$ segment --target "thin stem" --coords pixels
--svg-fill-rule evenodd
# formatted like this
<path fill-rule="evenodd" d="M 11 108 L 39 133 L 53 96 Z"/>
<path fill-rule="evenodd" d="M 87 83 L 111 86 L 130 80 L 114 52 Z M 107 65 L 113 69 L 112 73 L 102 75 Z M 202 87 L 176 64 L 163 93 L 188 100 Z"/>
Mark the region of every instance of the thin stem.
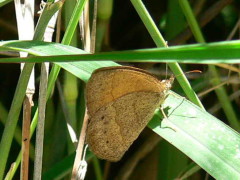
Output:
<path fill-rule="evenodd" d="M 30 136 L 30 128 L 31 116 L 32 100 L 32 94 L 26 94 L 27 97 L 25 99 L 23 105 L 24 103 L 23 110 L 23 122 L 22 127 L 23 125 L 22 138 L 22 155 L 21 172 L 21 180 L 28 180 L 29 162 L 29 154 Z"/>
<path fill-rule="evenodd" d="M 233 109 L 231 102 L 228 96 L 227 95 L 226 90 L 222 87 L 218 87 L 220 88 L 215 89 L 216 94 L 220 102 L 225 113 L 230 124 L 234 129 L 239 130 L 240 130 L 240 123 L 239 123 L 236 115 L 234 110 Z M 182 8 L 190 27 L 197 41 L 201 43 L 205 43 L 205 40 L 203 36 L 199 26 L 193 13 L 189 4 L 187 0 L 179 0 L 179 2 Z M 211 72 L 213 81 L 212 82 L 213 85 L 216 86 L 220 84 L 221 83 L 216 67 L 213 65 L 208 65 L 209 71 Z"/>
<path fill-rule="evenodd" d="M 74 180 L 79 179 L 79 173 L 85 173 L 82 171 L 83 172 L 78 172 L 82 161 L 84 161 L 84 157 L 82 157 L 83 149 L 85 141 L 86 134 L 87 128 L 88 123 L 89 119 L 87 108 L 86 109 L 84 118 L 80 135 L 77 149 L 72 172 L 72 176 L 71 179 Z M 82 22 L 83 29 L 84 34 L 83 32 L 84 38 L 83 36 L 84 43 L 83 41 L 85 51 L 90 52 L 92 44 L 91 43 L 90 33 L 89 20 L 89 4 L 86 4 L 84 10 L 83 16 L 84 22 Z M 80 170 L 81 171 L 81 168 Z"/>
<path fill-rule="evenodd" d="M 157 27 L 151 17 L 141 0 L 131 0 L 132 3 L 139 15 L 146 27 L 152 38 L 157 46 L 158 47 L 167 47 L 166 41 L 165 41 Z M 181 74 L 181 76 L 178 76 L 177 79 L 183 90 L 190 100 L 199 106 L 203 108 L 204 108 L 201 102 L 192 88 L 190 84 L 187 79 L 178 63 L 168 63 L 169 66 L 175 75 L 177 75 Z"/>
<path fill-rule="evenodd" d="M 189 23 L 189 25 L 192 31 L 194 36 L 199 43 L 205 43 L 205 40 L 201 31 L 198 24 L 196 19 L 189 4 L 187 0 L 179 0 L 180 4 L 180 6 L 181 6 L 184 13 Z"/>
<path fill-rule="evenodd" d="M 24 99 L 28 83 L 34 64 L 35 63 L 29 63 L 24 66 L 24 67 L 19 79 L 14 96 L 11 107 L 9 113 L 3 133 L 0 145 L 0 157 L 1 161 L 0 166 L 0 179 L 3 179 L 3 176 L 5 169 L 6 164 L 14 134 L 14 131 L 16 127 L 18 119 L 21 109 L 21 105 Z"/>
<path fill-rule="evenodd" d="M 0 180 L 3 179 L 4 172 L 12 141 L 14 133 L 21 109 L 21 107 L 26 91 L 28 82 L 34 65 L 34 63 L 26 63 L 19 78 L 18 84 L 17 85 L 12 103 L 3 133 L 0 145 L 0 157 L 1 161 L 0 166 Z M 48 22 L 52 16 L 57 10 L 58 9 L 62 6 L 63 2 L 59 0 L 59 2 L 52 4 L 47 4 L 48 8 L 46 9 L 47 13 L 43 13 L 41 16 L 36 28 L 33 40 L 41 40 L 43 37 L 44 32 Z M 30 132 L 30 134 L 34 133 L 32 127 L 36 127 L 37 116 L 36 113 L 33 119 L 35 118 L 35 121 L 31 123 Z M 15 172 L 18 166 L 20 161 L 19 160 L 13 168 L 14 173 Z M 20 151 L 20 155 L 21 153 L 23 151 Z"/>
<path fill-rule="evenodd" d="M 82 158 L 83 149 L 85 140 L 86 132 L 86 131 L 89 117 L 86 109 L 85 114 L 85 115 L 81 131 L 80 135 L 80 139 L 79 140 L 76 154 L 75 158 L 72 172 L 72 176 L 71 179 L 74 180 L 77 178 L 78 170 L 78 168 L 81 162 Z"/>
<path fill-rule="evenodd" d="M 34 168 L 34 179 L 37 180 L 41 180 L 42 168 L 42 163 L 43 149 L 44 131 L 45 117 L 45 113 L 47 98 L 47 91 L 48 75 L 49 63 L 42 63 L 41 72 L 40 84 L 39 97 L 39 114 L 37 130 L 36 137 L 35 157 Z"/>
<path fill-rule="evenodd" d="M 63 44 L 67 45 L 70 44 L 71 41 L 77 25 L 79 19 L 83 11 L 84 6 L 87 1 L 88 0 L 81 0 L 77 1 L 77 3 L 72 15 L 72 18 L 71 18 L 68 26 L 65 33 L 63 38 L 62 43 Z"/>

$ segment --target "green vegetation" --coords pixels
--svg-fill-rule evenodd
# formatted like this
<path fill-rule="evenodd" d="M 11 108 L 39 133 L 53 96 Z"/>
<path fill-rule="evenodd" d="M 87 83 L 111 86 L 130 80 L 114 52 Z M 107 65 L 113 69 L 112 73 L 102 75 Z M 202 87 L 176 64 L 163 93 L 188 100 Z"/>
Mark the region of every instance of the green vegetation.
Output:
<path fill-rule="evenodd" d="M 139 179 L 143 177 L 147 179 L 203 179 L 207 178 L 224 179 L 240 179 L 240 131 L 239 114 L 239 81 L 238 74 L 240 70 L 235 64 L 240 63 L 240 41 L 234 40 L 236 29 L 234 25 L 239 26 L 237 11 L 238 3 L 229 1 L 220 1 L 215 4 L 211 2 L 199 0 L 191 4 L 186 0 L 158 2 L 150 1 L 145 6 L 141 0 L 132 0 L 128 2 L 105 0 L 99 0 L 98 5 L 97 24 L 94 26 L 94 1 L 89 1 L 90 22 L 86 19 L 79 29 L 78 22 L 88 1 L 84 0 L 70 1 L 47 2 L 38 23 L 32 40 L 8 40 L 16 38 L 13 33 L 7 33 L 9 22 L 4 18 L 6 25 L 2 27 L 0 47 L 1 56 L 0 61 L 1 80 L 0 85 L 0 119 L 1 123 L 0 130 L 1 134 L 0 151 L 0 179 L 18 179 L 24 173 L 20 168 L 21 158 L 21 149 L 22 108 L 28 83 L 33 67 L 36 71 L 36 87 L 38 87 L 40 76 L 40 63 L 51 62 L 51 67 L 46 90 L 39 90 L 47 96 L 39 97 L 38 92 L 33 96 L 34 106 L 32 110 L 30 133 L 33 138 L 30 143 L 30 158 L 29 179 L 33 179 L 34 160 L 35 134 L 38 118 L 38 113 L 41 113 L 40 100 L 47 98 L 43 151 L 42 164 L 42 179 L 70 179 L 75 158 L 76 140 L 79 136 L 83 122 L 85 111 L 84 87 L 92 72 L 101 67 L 124 65 L 138 66 L 158 76 L 163 75 L 158 79 L 164 79 L 166 75 L 165 62 L 176 77 L 172 90 L 162 106 L 168 118 L 163 118 L 162 113 L 158 110 L 143 132 L 121 161 L 117 163 L 111 163 L 97 159 L 91 151 L 87 150 L 86 159 L 88 163 L 88 167 L 85 179 Z M 52 42 L 43 42 L 45 32 L 48 28 L 48 22 L 58 9 L 63 11 L 56 27 L 56 39 Z M 1 0 L 0 4 L 2 17 L 6 16 L 8 6 L 14 6 L 10 0 Z M 27 62 L 19 77 L 17 64 L 7 64 Z M 28 57 L 20 58 L 14 56 L 16 52 L 25 52 L 29 53 Z M 183 72 L 198 69 L 203 73 L 190 73 L 188 79 Z M 11 73 L 14 80 L 5 80 Z M 15 91 L 6 90 L 14 87 Z M 85 31 L 90 27 L 91 32 Z"/>

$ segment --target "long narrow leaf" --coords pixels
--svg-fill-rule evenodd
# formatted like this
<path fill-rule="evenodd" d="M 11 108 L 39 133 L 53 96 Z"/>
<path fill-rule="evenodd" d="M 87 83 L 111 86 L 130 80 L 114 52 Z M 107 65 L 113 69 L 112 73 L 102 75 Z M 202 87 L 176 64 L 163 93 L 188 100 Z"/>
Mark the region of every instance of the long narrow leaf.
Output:
<path fill-rule="evenodd" d="M 217 179 L 240 179 L 240 135 L 228 126 L 194 104 L 172 92 L 171 92 L 163 105 L 167 118 L 161 122 L 159 116 L 155 116 L 149 124 L 148 126 L 155 132 L 183 152 L 211 175 Z"/>
<path fill-rule="evenodd" d="M 156 115 L 149 125 L 155 132 L 167 140 L 192 159 L 204 169 L 217 179 L 240 179 L 240 143 L 240 138 L 239 134 L 226 125 L 192 103 L 181 97 L 175 94 L 171 93 L 166 100 L 163 106 L 165 109 L 165 114 L 169 117 L 160 123 L 160 118 Z M 94 69 L 104 66 L 117 65 L 115 62 L 102 62 L 78 61 L 80 62 L 62 63 L 57 63 L 86 82 Z M 70 54 L 77 53 L 84 53 L 80 50 L 69 46 L 64 46 L 59 44 L 51 43 L 51 45 L 43 43 L 40 47 L 39 43 L 37 46 L 25 41 L 25 49 L 27 45 L 31 52 L 36 55 Z M 239 46 L 239 41 L 230 42 L 228 47 L 226 43 L 219 43 L 206 46 L 208 50 L 212 48 L 220 49 L 224 47 L 225 49 L 238 50 Z M 193 46 L 175 48 L 176 52 L 179 51 L 191 49 L 204 50 L 203 45 L 195 45 Z M 169 49 L 164 49 L 163 52 L 170 52 Z M 21 48 L 14 46 L 18 50 L 22 50 Z M 43 57 L 48 60 L 51 57 Z M 87 55 L 90 57 L 94 57 L 94 55 Z M 75 56 L 64 56 L 67 57 L 77 57 Z M 162 51 L 162 49 L 157 49 L 157 51 Z M 82 57 L 80 54 L 78 57 Z M 63 58 L 59 56 L 58 58 Z"/>
<path fill-rule="evenodd" d="M 191 45 L 175 46 L 168 48 L 155 48 L 139 50 L 122 51 L 102 53 L 92 54 L 68 55 L 45 57 L 14 58 L 4 58 L 0 59 L 0 63 L 21 62 L 62 62 L 85 61 L 94 61 L 99 60 L 104 61 L 106 60 L 122 62 L 169 62 L 192 63 L 202 64 L 209 63 L 207 64 L 216 63 L 240 63 L 240 41 L 239 40 L 235 41 L 220 42 L 216 43 L 202 44 Z M 0 43 L 0 50 L 3 51 L 10 50 L 21 51 L 25 51 L 34 55 L 48 56 L 51 54 L 62 54 L 63 51 L 71 51 L 76 52 L 76 48 L 55 43 L 48 43 L 36 41 L 6 41 Z"/>

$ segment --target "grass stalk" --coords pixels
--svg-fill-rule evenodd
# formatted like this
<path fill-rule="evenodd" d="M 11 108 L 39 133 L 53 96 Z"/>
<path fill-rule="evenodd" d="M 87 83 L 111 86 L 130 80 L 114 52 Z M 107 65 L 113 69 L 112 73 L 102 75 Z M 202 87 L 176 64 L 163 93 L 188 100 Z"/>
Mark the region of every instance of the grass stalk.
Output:
<path fill-rule="evenodd" d="M 21 109 L 23 100 L 24 99 L 27 86 L 31 73 L 32 70 L 34 66 L 34 63 L 27 63 L 24 67 L 20 76 L 19 79 L 12 103 L 3 133 L 0 145 L 0 157 L 1 161 L 0 166 L 0 179 L 3 179 L 4 174 L 8 156 L 13 138 L 14 133 L 17 123 Z M 33 39 L 36 40 L 41 40 L 45 31 L 47 25 L 50 19 L 55 12 L 61 7 L 63 3 L 60 0 L 59 2 L 52 4 L 47 4 L 47 10 L 43 12 L 38 23 L 36 28 L 36 32 Z M 19 166 L 15 165 L 14 167 L 15 169 Z M 31 134 L 31 130 L 30 128 L 30 132 Z M 32 124 L 34 124 L 33 121 Z M 19 152 L 22 153 L 22 151 Z"/>
<path fill-rule="evenodd" d="M 26 85 L 19 81 L 14 98 L 12 102 L 15 109 L 11 108 L 9 113 L 11 117 L 8 117 L 5 129 L 4 130 L 0 146 L 0 157 L 1 161 L 0 166 L 0 179 L 4 178 L 3 177 L 7 159 L 9 152 L 12 139 L 11 133 L 15 134 L 14 133 L 14 132 L 20 111 L 22 102 L 24 97 L 22 97 L 22 101 L 18 99 L 21 98 L 18 92 L 18 91 L 23 90 L 24 90 L 24 85 Z M 49 98 L 52 91 L 58 75 L 61 69 L 58 65 L 54 65 L 50 73 L 49 78 L 47 90 L 47 99 Z M 75 8 L 74 12 L 79 12 L 74 14 L 76 17 L 76 15 L 79 17 L 72 18 L 76 21 L 71 20 L 68 27 L 70 26 L 74 26 L 75 28 L 71 27 L 70 29 L 75 29 L 77 25 L 78 21 L 83 9 L 84 8 L 79 5 L 83 6 L 87 0 L 83 0 L 85 1 L 81 3 L 78 2 Z M 32 120 L 30 128 L 30 137 L 31 137 L 36 128 L 38 115 L 38 109 L 37 109 Z M 29 82 L 28 81 L 29 77 L 30 77 L 30 73 L 28 74 L 29 68 L 30 65 L 34 65 L 33 63 L 29 63 L 27 67 L 28 72 L 21 73 L 19 80 L 23 81 L 25 82 L 27 87 L 27 84 L 25 81 Z M 65 33 L 64 38 L 62 42 L 63 44 L 67 45 L 71 42 L 71 38 L 74 31 L 72 31 L 72 32 L 68 30 L 69 31 Z M 47 25 L 48 24 L 44 22 L 45 26 L 43 26 L 39 23 L 41 28 L 38 29 L 45 29 Z M 15 105 L 16 101 L 20 103 L 20 107 Z M 12 116 L 16 117 L 14 118 L 11 123 L 8 119 L 12 119 Z M 19 163 L 18 165 L 14 166 L 15 172 L 18 167 Z M 42 39 L 39 37 L 35 36 L 37 40 L 38 39 Z M 81 9 L 81 11 L 80 12 L 75 9 Z M 40 33 L 41 36 L 45 33 Z M 26 80 L 27 76 L 28 75 L 28 79 Z M 17 113 L 14 112 L 19 112 L 17 116 Z M 48 18 L 53 17 L 52 16 L 48 17 Z M 21 78 L 22 75 L 24 79 Z M 58 6 L 59 8 L 62 6 Z M 15 127 L 13 126 L 11 125 L 15 125 Z M 26 86 L 25 89 L 26 91 Z M 16 100 L 17 97 L 17 101 Z"/>
<path fill-rule="evenodd" d="M 230 125 L 232 125 L 232 127 L 238 131 L 240 130 L 240 124 L 238 121 L 235 111 L 234 111 L 232 106 L 231 101 L 228 96 L 224 87 L 219 87 L 219 88 L 215 90 L 217 96 L 220 102 L 228 120 Z M 181 6 L 191 29 L 193 33 L 196 40 L 200 43 L 205 43 L 205 40 L 202 33 L 200 28 L 193 13 L 188 1 L 186 0 L 179 0 L 179 2 Z M 208 65 L 209 70 L 211 73 L 213 81 L 212 82 L 213 86 L 216 86 L 221 83 L 216 67 L 213 65 Z"/>
<path fill-rule="evenodd" d="M 142 20 L 147 29 L 151 36 L 158 48 L 159 47 L 167 47 L 167 46 L 166 42 L 155 24 L 147 10 L 141 0 L 131 0 L 132 3 L 138 14 Z M 199 106 L 203 108 L 204 108 L 201 102 L 198 98 L 196 94 L 193 89 L 192 89 L 190 84 L 183 72 L 181 68 L 178 63 L 168 63 L 169 66 L 175 75 L 178 75 L 176 78 L 183 89 L 188 98 L 194 103 Z M 180 77 L 179 75 L 180 73 L 181 75 Z"/>
<path fill-rule="evenodd" d="M 11 107 L 9 113 L 3 133 L 0 145 L 0 157 L 1 161 L 0 166 L 0 179 L 3 179 L 4 171 L 5 173 L 5 168 L 10 149 L 14 134 L 14 133 L 17 123 L 21 109 L 23 100 L 25 96 L 25 94 L 30 76 L 34 65 L 34 63 L 29 63 L 24 66 L 24 67 L 19 79 L 14 96 L 13 98 Z"/>
<path fill-rule="evenodd" d="M 41 180 L 42 168 L 42 163 L 43 149 L 44 133 L 45 115 L 46 106 L 47 98 L 47 87 L 48 79 L 49 63 L 42 63 L 41 72 L 40 82 L 39 99 L 39 114 L 37 130 L 36 137 L 35 157 L 34 166 L 34 179 L 37 180 Z"/>

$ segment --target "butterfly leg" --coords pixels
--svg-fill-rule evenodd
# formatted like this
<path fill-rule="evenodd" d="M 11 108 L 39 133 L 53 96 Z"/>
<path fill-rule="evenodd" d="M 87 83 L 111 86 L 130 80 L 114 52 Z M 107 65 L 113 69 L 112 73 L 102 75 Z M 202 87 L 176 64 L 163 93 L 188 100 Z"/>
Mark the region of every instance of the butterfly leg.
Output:
<path fill-rule="evenodd" d="M 170 121 L 169 120 L 167 116 L 164 111 L 163 107 L 161 106 L 160 105 L 160 109 L 163 116 L 166 121 Z M 169 128 L 176 132 L 176 129 L 175 129 L 171 127 L 167 127 L 165 128 Z"/>

